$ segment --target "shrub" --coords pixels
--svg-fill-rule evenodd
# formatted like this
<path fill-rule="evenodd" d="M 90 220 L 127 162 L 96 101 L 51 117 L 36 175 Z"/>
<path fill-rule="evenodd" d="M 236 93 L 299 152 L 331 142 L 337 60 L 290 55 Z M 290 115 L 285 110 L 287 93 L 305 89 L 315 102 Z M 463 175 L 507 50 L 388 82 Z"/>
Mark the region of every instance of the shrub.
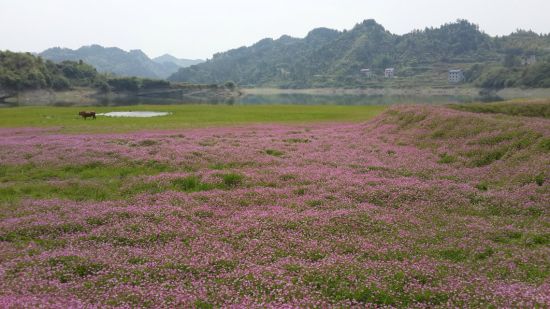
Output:
<path fill-rule="evenodd" d="M 211 218 L 215 215 L 214 214 L 212 211 L 206 210 L 197 210 L 199 211 L 195 211 L 194 214 L 197 217 L 203 219 L 207 218 Z"/>
<path fill-rule="evenodd" d="M 486 249 L 481 252 L 477 253 L 475 256 L 476 259 L 480 260 L 484 260 L 492 256 L 494 253 L 495 252 L 493 248 L 489 247 L 486 248 Z"/>
<path fill-rule="evenodd" d="M 284 155 L 285 154 L 281 151 L 272 149 L 268 149 L 264 152 L 266 152 L 266 154 L 277 157 L 280 157 Z"/>
<path fill-rule="evenodd" d="M 54 76 L 51 80 L 52 85 L 51 85 L 54 90 L 64 90 L 69 89 L 71 85 L 70 84 L 69 80 L 63 76 Z"/>
<path fill-rule="evenodd" d="M 319 200 L 309 200 L 311 201 L 306 201 L 306 204 L 311 207 L 317 207 L 322 205 L 323 203 L 323 201 Z"/>
<path fill-rule="evenodd" d="M 499 149 L 491 150 L 487 152 L 483 153 L 483 152 L 476 158 L 473 160 L 472 164 L 476 167 L 481 167 L 489 165 L 495 161 L 499 160 L 506 154 L 507 150 L 506 148 L 501 148 Z"/>
<path fill-rule="evenodd" d="M 177 190 L 187 192 L 205 191 L 211 188 L 212 187 L 205 183 L 202 183 L 199 177 L 192 175 L 194 176 L 189 176 L 182 178 L 178 178 L 171 181 L 172 184 Z"/>
<path fill-rule="evenodd" d="M 539 146 L 539 148 L 545 152 L 550 152 L 550 138 L 544 138 L 540 141 Z"/>
<path fill-rule="evenodd" d="M 465 250 L 456 248 L 452 248 L 454 249 L 449 249 L 441 250 L 438 254 L 441 258 L 449 260 L 455 262 L 461 262 L 467 259 L 468 255 L 468 254 Z"/>
<path fill-rule="evenodd" d="M 292 138 L 288 139 L 283 140 L 288 143 L 309 143 L 310 141 L 309 139 L 303 138 Z"/>
<path fill-rule="evenodd" d="M 234 90 L 236 88 L 236 84 L 233 82 L 231 81 L 227 81 L 229 82 L 226 82 L 224 86 L 229 89 L 232 90 Z"/>
<path fill-rule="evenodd" d="M 538 174 L 535 177 L 535 181 L 538 186 L 542 186 L 544 184 L 545 180 L 545 174 L 542 172 Z"/>
<path fill-rule="evenodd" d="M 160 143 L 154 140 L 146 139 L 147 140 L 143 140 L 137 143 L 137 146 L 147 147 L 155 145 Z"/>
<path fill-rule="evenodd" d="M 229 173 L 227 174 L 222 174 L 221 177 L 223 181 L 224 186 L 230 188 L 236 187 L 242 184 L 244 177 L 242 175 L 234 173 Z"/>
<path fill-rule="evenodd" d="M 488 189 L 488 183 L 486 181 L 482 181 L 476 185 L 476 188 L 481 191 L 487 191 Z"/>
<path fill-rule="evenodd" d="M 80 277 L 81 278 L 96 274 L 98 272 L 104 268 L 102 264 L 91 262 L 81 257 L 75 256 L 61 256 L 59 257 L 48 259 L 48 263 L 51 267 L 62 268 L 55 274 L 61 283 L 65 283 L 76 277 Z"/>
<path fill-rule="evenodd" d="M 447 164 L 454 163 L 456 161 L 456 157 L 453 156 L 446 153 L 440 155 L 440 160 L 437 162 L 443 164 Z"/>

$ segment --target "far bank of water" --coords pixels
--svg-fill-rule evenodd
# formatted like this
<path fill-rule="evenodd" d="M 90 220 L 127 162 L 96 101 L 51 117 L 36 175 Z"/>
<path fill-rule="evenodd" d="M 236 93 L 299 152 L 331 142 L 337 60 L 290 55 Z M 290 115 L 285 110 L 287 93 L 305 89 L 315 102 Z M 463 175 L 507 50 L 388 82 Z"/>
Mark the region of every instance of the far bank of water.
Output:
<path fill-rule="evenodd" d="M 550 98 L 550 89 L 506 89 L 498 91 L 486 92 L 473 88 L 451 88 L 447 89 L 297 89 L 241 89 L 241 96 L 224 99 L 215 99 L 197 96 L 190 98 L 179 99 L 137 96 L 95 97 L 80 95 L 59 97 L 52 96 L 49 101 L 38 98 L 26 98 L 9 102 L 0 103 L 0 107 L 31 106 L 43 105 L 52 106 L 123 106 L 146 105 L 184 105 L 188 104 L 237 105 L 271 105 L 275 104 L 284 105 L 383 105 L 406 104 L 439 104 L 485 102 L 492 102 L 511 99 L 524 98 Z"/>

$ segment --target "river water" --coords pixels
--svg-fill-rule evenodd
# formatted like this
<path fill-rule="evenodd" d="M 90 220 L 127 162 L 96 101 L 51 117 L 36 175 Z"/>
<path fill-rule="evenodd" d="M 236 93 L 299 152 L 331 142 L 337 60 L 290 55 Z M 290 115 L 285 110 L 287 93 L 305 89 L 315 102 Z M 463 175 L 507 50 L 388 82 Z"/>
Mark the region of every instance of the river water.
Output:
<path fill-rule="evenodd" d="M 466 96 L 433 95 L 429 96 L 403 95 L 353 95 L 349 94 L 327 95 L 322 95 L 297 93 L 284 93 L 267 95 L 259 94 L 249 94 L 233 99 L 222 101 L 195 101 L 183 102 L 179 100 L 151 98 L 126 98 L 110 100 L 98 101 L 96 105 L 103 106 L 151 105 L 186 104 L 222 104 L 245 105 L 267 105 L 280 104 L 287 105 L 291 104 L 300 105 L 381 105 L 404 104 L 437 104 L 464 103 L 486 101 L 497 101 L 502 99 L 498 97 Z"/>
<path fill-rule="evenodd" d="M 280 104 L 287 105 L 291 104 L 300 105 L 382 105 L 405 104 L 442 104 L 498 101 L 503 99 L 495 96 L 443 95 L 376 95 L 354 94 L 328 94 L 286 93 L 279 93 L 277 94 L 246 94 L 240 97 L 226 100 L 209 101 L 197 99 L 189 100 L 139 97 L 120 97 L 108 99 L 104 98 L 92 100 L 88 98 L 84 101 L 66 101 L 54 102 L 47 105 L 60 106 L 119 106 L 152 105 L 195 104 L 217 104 L 240 105 L 253 105 Z M 34 105 L 26 103 L 0 103 L 0 106 L 7 107 Z"/>

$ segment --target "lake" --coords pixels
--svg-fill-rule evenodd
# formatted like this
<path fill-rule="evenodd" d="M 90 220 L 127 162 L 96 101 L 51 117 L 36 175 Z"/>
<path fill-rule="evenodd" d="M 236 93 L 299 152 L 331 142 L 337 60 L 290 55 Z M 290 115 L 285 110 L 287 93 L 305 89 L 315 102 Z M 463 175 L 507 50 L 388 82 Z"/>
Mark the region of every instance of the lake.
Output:
<path fill-rule="evenodd" d="M 338 94 L 334 95 L 299 93 L 281 93 L 277 94 L 246 94 L 240 97 L 226 100 L 202 100 L 195 98 L 190 100 L 140 97 L 125 97 L 103 98 L 80 100 L 78 99 L 53 102 L 47 105 L 71 107 L 72 106 L 122 106 L 145 105 L 204 104 L 251 105 L 279 104 L 284 105 L 294 104 L 297 105 L 381 105 L 404 104 L 437 104 L 464 103 L 486 101 L 501 101 L 503 98 L 496 96 L 447 95 L 376 95 L 354 94 Z M 7 107 L 34 105 L 45 105 L 43 104 L 34 104 L 26 102 L 6 102 L 0 104 L 0 106 Z"/>
<path fill-rule="evenodd" d="M 236 98 L 222 99 L 203 98 L 199 96 L 176 98 L 165 98 L 138 96 L 113 96 L 109 97 L 69 96 L 57 100 L 55 95 L 50 97 L 49 101 L 43 99 L 48 96 L 37 96 L 18 101 L 8 102 L 0 102 L 0 107 L 26 106 L 31 105 L 70 106 L 116 106 L 204 104 L 247 105 L 271 105 L 275 104 L 284 105 L 383 105 L 406 104 L 442 104 L 480 102 L 489 102 L 520 98 L 550 98 L 550 89 L 506 89 L 481 95 L 479 89 L 467 88 L 458 89 L 303 89 L 299 90 L 285 89 L 242 89 L 242 95 Z"/>

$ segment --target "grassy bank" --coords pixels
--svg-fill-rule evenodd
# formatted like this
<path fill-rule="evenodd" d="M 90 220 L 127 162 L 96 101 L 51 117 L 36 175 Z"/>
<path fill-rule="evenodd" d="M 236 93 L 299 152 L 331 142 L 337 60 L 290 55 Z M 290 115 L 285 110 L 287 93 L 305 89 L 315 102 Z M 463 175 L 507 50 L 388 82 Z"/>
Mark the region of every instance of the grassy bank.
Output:
<path fill-rule="evenodd" d="M 122 132 L 157 129 L 165 130 L 183 128 L 236 125 L 260 123 L 303 123 L 323 121 L 335 122 L 348 121 L 365 121 L 381 113 L 386 108 L 381 106 L 249 106 L 207 105 L 190 105 L 145 106 L 119 107 L 96 107 L 92 109 L 99 113 L 114 111 L 163 111 L 173 113 L 165 117 L 137 119 L 139 118 L 111 118 L 98 116 L 97 120 L 84 120 L 78 117 L 78 112 L 84 109 L 80 107 L 23 107 L 0 109 L 0 127 L 60 127 L 62 132 Z"/>
<path fill-rule="evenodd" d="M 459 110 L 479 113 L 502 114 L 517 116 L 550 118 L 550 100 L 546 99 L 534 100 L 527 101 L 519 99 L 503 102 L 470 104 L 452 105 L 451 107 Z"/>

